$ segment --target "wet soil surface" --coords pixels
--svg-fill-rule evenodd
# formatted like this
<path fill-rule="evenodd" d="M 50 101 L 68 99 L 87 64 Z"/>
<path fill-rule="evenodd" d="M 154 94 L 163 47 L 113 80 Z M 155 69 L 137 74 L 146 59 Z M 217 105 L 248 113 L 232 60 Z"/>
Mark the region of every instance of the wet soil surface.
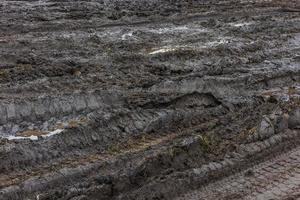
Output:
<path fill-rule="evenodd" d="M 68 199 L 72 200 L 101 199 L 288 199 L 299 199 L 300 87 L 300 1 L 254 0 L 250 1 L 228 0 L 167 0 L 91 0 L 87 1 L 49 0 L 14 1 L 2 0 L 0 7 L 0 199 L 16 200 L 21 199 Z"/>
<path fill-rule="evenodd" d="M 299 167 L 300 151 L 297 147 L 295 150 L 280 156 L 277 159 L 263 163 L 257 166 L 252 170 L 248 170 L 241 173 L 224 179 L 207 186 L 201 190 L 187 194 L 178 199 L 227 199 L 296 199 L 300 198 L 300 169 Z"/>

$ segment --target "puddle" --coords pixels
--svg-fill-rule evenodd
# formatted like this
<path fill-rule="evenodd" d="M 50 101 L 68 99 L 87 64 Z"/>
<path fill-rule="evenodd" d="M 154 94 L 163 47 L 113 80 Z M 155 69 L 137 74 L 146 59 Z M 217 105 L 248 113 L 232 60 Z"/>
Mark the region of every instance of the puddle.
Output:
<path fill-rule="evenodd" d="M 249 26 L 255 23 L 253 22 L 244 22 L 242 23 L 229 23 L 229 25 L 236 27 L 240 27 Z"/>
<path fill-rule="evenodd" d="M 229 39 L 226 38 L 222 38 L 222 39 L 206 43 L 204 46 L 205 47 L 213 47 L 218 45 L 225 44 L 229 43 Z"/>
<path fill-rule="evenodd" d="M 25 140 L 23 139 L 30 140 L 34 140 L 32 141 L 37 140 L 38 140 L 38 136 L 32 136 L 34 135 L 27 137 L 17 136 L 13 136 L 3 137 L 9 140 Z"/>
<path fill-rule="evenodd" d="M 149 55 L 153 55 L 157 54 L 170 52 L 175 51 L 181 48 L 179 47 L 166 47 L 164 48 L 163 48 L 150 52 Z"/>
<path fill-rule="evenodd" d="M 123 40 L 126 40 L 130 38 L 134 38 L 135 39 L 133 35 L 133 32 L 128 32 L 130 33 L 126 33 L 121 36 L 122 41 Z"/>
<path fill-rule="evenodd" d="M 154 33 L 161 34 L 174 33 L 178 33 L 195 32 L 208 32 L 208 30 L 203 28 L 194 28 L 186 26 L 178 26 L 176 27 L 161 28 L 155 29 L 150 29 L 147 31 Z"/>
<path fill-rule="evenodd" d="M 9 140 L 30 140 L 34 141 L 39 139 L 38 137 L 46 138 L 62 133 L 64 129 L 59 129 L 52 131 L 47 133 L 47 134 L 36 136 L 37 135 L 25 136 L 12 136 L 3 137 L 1 138 L 5 138 Z"/>
<path fill-rule="evenodd" d="M 42 138 L 45 138 L 53 136 L 61 133 L 61 131 L 62 133 L 64 129 L 57 129 L 57 130 L 50 132 L 49 133 L 45 135 L 41 135 Z"/>
<path fill-rule="evenodd" d="M 161 54 L 170 52 L 180 50 L 195 49 L 202 49 L 209 48 L 223 44 L 226 44 L 230 42 L 229 38 L 223 38 L 218 40 L 205 43 L 201 45 L 189 46 L 185 45 L 181 46 L 166 46 L 155 50 L 148 53 L 150 55 Z"/>
<path fill-rule="evenodd" d="M 153 55 L 158 54 L 166 53 L 174 51 L 181 50 L 193 49 L 193 47 L 189 46 L 173 46 L 169 47 L 163 47 L 159 49 L 153 51 L 149 53 L 149 55 Z"/>
<path fill-rule="evenodd" d="M 190 33 L 199 33 L 208 32 L 208 30 L 204 28 L 196 28 L 185 26 L 178 26 L 176 27 L 156 28 L 144 28 L 138 29 L 141 31 L 145 33 L 158 34 L 166 34 Z M 134 30 L 129 32 L 128 32 L 122 35 L 121 34 L 121 39 L 124 40 L 130 39 L 131 38 L 135 38 L 135 36 L 133 34 Z"/>

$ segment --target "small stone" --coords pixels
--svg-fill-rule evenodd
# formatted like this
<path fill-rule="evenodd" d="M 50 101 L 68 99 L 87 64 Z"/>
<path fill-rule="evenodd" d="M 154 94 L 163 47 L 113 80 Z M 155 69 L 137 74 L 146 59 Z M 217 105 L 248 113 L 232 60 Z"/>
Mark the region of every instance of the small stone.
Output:
<path fill-rule="evenodd" d="M 280 99 L 282 102 L 286 102 L 290 101 L 290 99 L 289 95 L 282 95 L 280 98 Z"/>

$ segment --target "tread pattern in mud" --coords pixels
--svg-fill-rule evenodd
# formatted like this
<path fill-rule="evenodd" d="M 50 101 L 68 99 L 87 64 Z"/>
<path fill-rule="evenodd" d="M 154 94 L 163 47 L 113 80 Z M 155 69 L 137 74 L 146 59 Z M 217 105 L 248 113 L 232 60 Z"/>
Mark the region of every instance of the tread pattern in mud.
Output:
<path fill-rule="evenodd" d="M 300 151 L 299 147 L 286 154 L 280 156 L 274 160 L 263 163 L 240 174 L 229 177 L 206 186 L 198 191 L 191 192 L 176 200 L 191 199 L 191 200 L 210 199 L 273 199 L 296 199 L 300 197 Z"/>
<path fill-rule="evenodd" d="M 300 64 L 299 46 L 300 38 L 300 12 L 291 8 L 291 3 L 296 9 L 297 1 L 278 3 L 274 0 L 197 0 L 91 0 L 87 1 L 51 0 L 14 1 L 2 0 L 0 4 L 0 109 L 0 194 L 5 199 L 40 199 L 70 199 L 74 200 L 97 199 L 146 199 L 145 193 L 153 192 L 152 197 L 158 199 L 173 199 L 190 189 L 210 183 L 214 173 L 227 171 L 225 176 L 235 172 L 235 168 L 245 168 L 254 160 L 265 161 L 265 156 L 286 148 L 298 146 L 298 137 L 293 131 L 299 128 Z M 286 165 L 270 169 L 266 165 L 277 166 L 277 160 L 252 169 L 243 181 L 244 175 L 233 175 L 233 181 L 223 180 L 229 189 L 214 183 L 219 192 L 209 185 L 200 192 L 187 194 L 186 198 L 211 198 L 216 197 L 257 199 L 276 195 L 276 186 L 282 188 L 281 199 L 292 193 L 297 199 L 299 169 L 289 156 L 285 162 L 281 156 L 278 162 Z M 263 169 L 272 170 L 263 174 L 273 179 L 274 187 L 259 178 Z M 61 131 L 49 137 L 44 136 L 57 130 Z M 236 160 L 225 159 L 225 155 L 231 155 Z M 291 156 L 298 156 L 298 148 Z M 30 134 L 34 134 L 35 140 L 31 140 Z M 226 191 L 233 195 L 226 197 Z"/>

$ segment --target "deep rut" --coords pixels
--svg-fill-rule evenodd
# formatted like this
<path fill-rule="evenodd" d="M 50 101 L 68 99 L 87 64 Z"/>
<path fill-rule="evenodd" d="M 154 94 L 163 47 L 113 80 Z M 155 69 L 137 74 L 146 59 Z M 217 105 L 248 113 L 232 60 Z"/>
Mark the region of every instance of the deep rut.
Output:
<path fill-rule="evenodd" d="M 0 200 L 106 200 L 110 199 L 137 200 L 171 200 L 186 194 L 183 198 L 238 198 L 263 198 L 269 195 L 275 196 L 278 186 L 282 191 L 277 198 L 297 198 L 299 168 L 287 154 L 287 162 L 283 163 L 284 156 L 278 156 L 280 152 L 291 152 L 292 157 L 298 157 L 300 118 L 300 55 L 299 51 L 300 35 L 300 12 L 288 12 L 292 5 L 298 5 L 297 1 L 251 0 L 86 0 L 79 1 L 63 0 L 25 0 L 19 1 L 1 0 L 0 8 Z M 269 170 L 267 165 L 277 167 L 266 173 L 260 172 L 265 169 Z M 235 174 L 247 169 L 244 173 Z"/>

